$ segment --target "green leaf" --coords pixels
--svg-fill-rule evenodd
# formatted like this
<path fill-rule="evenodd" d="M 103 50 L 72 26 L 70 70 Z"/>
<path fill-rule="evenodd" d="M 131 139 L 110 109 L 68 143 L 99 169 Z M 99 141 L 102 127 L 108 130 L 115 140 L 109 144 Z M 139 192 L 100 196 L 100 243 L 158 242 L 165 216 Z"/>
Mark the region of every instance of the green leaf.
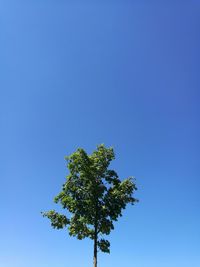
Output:
<path fill-rule="evenodd" d="M 109 235 L 114 228 L 114 223 L 122 214 L 122 210 L 126 208 L 127 204 L 135 204 L 138 200 L 132 196 L 136 190 L 135 179 L 131 177 L 123 180 L 120 179 L 116 171 L 109 168 L 110 164 L 115 158 L 115 156 L 113 148 L 106 148 L 104 144 L 100 144 L 92 154 L 88 155 L 83 148 L 79 148 L 72 154 L 66 157 L 67 165 L 69 172 L 63 185 L 60 193 L 54 198 L 54 202 L 61 205 L 61 206 L 70 219 L 65 216 L 53 210 L 42 213 L 44 217 L 50 219 L 52 227 L 58 229 L 68 227 L 69 234 L 76 237 L 81 240 L 87 237 L 93 240 L 98 240 L 98 235 Z M 108 240 L 101 239 L 96 243 L 102 252 L 110 253 L 110 244 Z"/>

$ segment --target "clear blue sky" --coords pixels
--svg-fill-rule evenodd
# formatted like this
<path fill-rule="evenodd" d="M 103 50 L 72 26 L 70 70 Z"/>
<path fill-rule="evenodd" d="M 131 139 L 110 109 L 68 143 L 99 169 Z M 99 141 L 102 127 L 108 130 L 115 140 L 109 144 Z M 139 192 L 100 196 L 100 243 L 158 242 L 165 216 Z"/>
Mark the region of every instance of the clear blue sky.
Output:
<path fill-rule="evenodd" d="M 0 238 L 0 266 L 5 267 L 92 267 L 92 242 L 88 240 L 81 241 L 68 237 L 67 231 L 58 231 L 51 229 L 48 220 L 41 217 L 40 211 L 56 208 L 51 199 L 59 192 L 67 174 L 65 166 L 64 156 L 70 154 L 78 147 L 83 147 L 90 153 L 99 143 L 104 143 L 108 146 L 114 146 L 117 158 L 113 165 L 122 179 L 133 174 L 137 179 L 139 204 L 128 208 L 110 236 L 111 244 L 111 255 L 99 254 L 99 267 L 200 267 L 200 235 L 199 152 L 200 146 L 199 142 L 200 128 L 199 123 L 200 49 L 200 1 L 137 1 L 133 0 L 111 1 L 23 0 L 0 0 L 0 120 L 1 134 L 0 142 L 1 180 L 0 207 L 1 211 Z"/>

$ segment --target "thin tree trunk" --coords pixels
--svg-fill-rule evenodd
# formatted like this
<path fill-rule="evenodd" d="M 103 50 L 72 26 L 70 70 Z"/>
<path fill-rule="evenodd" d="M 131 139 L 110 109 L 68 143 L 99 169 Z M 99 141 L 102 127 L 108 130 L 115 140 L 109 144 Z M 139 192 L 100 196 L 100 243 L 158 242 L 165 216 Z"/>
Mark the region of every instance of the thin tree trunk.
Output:
<path fill-rule="evenodd" d="M 98 198 L 96 193 L 95 195 L 95 201 L 96 199 L 95 208 L 95 217 L 94 232 L 94 267 L 97 267 L 97 250 L 98 234 Z"/>
<path fill-rule="evenodd" d="M 97 267 L 97 238 L 95 238 L 94 243 L 94 267 Z"/>
<path fill-rule="evenodd" d="M 94 267 L 97 267 L 97 229 L 95 229 L 94 245 L 94 262 L 93 260 L 94 264 Z"/>

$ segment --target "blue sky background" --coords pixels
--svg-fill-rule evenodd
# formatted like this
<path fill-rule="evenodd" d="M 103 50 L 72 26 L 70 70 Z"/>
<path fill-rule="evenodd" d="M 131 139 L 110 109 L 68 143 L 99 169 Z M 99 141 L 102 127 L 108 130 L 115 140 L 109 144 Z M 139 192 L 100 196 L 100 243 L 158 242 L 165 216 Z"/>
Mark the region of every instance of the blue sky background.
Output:
<path fill-rule="evenodd" d="M 99 254 L 99 266 L 132 267 L 200 267 L 200 252 L 199 138 L 200 130 L 198 117 L 199 113 L 200 23 L 200 1 L 99 1 L 31 0 L 27 1 L 0 0 L 0 123 L 1 133 L 0 143 L 1 179 L 0 208 L 1 212 L 0 265 L 6 267 L 92 267 L 92 242 L 88 240 L 81 241 L 68 237 L 66 230 L 58 231 L 51 229 L 48 221 L 40 216 L 40 211 L 56 208 L 52 201 L 53 197 L 59 192 L 67 174 L 64 157 L 79 147 L 85 148 L 89 153 L 93 151 L 97 144 L 104 143 L 108 146 L 114 146 L 116 153 L 116 159 L 113 165 L 122 179 L 133 174 L 137 179 L 139 204 L 128 208 L 110 236 L 111 244 L 111 255 Z"/>

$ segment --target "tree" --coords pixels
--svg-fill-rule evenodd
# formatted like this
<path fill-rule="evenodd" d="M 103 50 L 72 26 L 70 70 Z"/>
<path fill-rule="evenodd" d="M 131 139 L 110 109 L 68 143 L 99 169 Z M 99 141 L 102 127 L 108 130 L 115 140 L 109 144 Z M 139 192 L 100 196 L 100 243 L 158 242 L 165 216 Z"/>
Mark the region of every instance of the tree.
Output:
<path fill-rule="evenodd" d="M 46 212 L 42 212 L 43 216 L 49 218 L 53 228 L 60 229 L 68 226 L 69 234 L 71 236 L 75 236 L 80 240 L 87 237 L 93 240 L 94 244 L 94 267 L 97 267 L 97 251 L 98 247 L 102 252 L 110 253 L 110 245 L 109 241 L 103 238 L 99 238 L 99 236 L 109 235 L 114 228 L 114 221 L 117 221 L 119 216 L 122 216 L 122 211 L 128 203 L 134 204 L 137 200 L 132 195 L 137 188 L 133 177 L 129 177 L 121 182 L 116 172 L 108 167 L 115 157 L 113 148 L 107 148 L 103 145 L 99 145 L 95 151 L 90 156 L 81 148 L 69 156 L 65 157 L 69 171 L 69 175 L 66 177 L 66 181 L 63 185 L 62 190 L 54 199 L 55 203 L 60 203 L 63 209 L 67 209 L 71 216 L 70 220 L 65 214 L 61 214 L 53 210 Z"/>

